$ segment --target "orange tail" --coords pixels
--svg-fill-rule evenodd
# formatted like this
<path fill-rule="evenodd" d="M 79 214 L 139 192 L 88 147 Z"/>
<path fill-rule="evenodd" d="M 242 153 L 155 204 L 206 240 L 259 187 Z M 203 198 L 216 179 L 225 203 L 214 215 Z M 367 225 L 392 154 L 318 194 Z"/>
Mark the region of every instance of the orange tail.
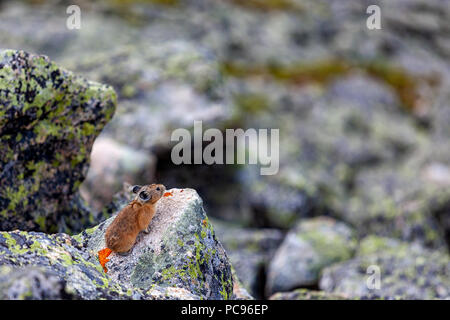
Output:
<path fill-rule="evenodd" d="M 112 250 L 108 248 L 106 248 L 99 251 L 98 252 L 99 261 L 104 270 L 105 273 L 107 273 L 107 269 L 105 265 L 105 264 L 110 260 L 106 258 L 111 254 Z"/>

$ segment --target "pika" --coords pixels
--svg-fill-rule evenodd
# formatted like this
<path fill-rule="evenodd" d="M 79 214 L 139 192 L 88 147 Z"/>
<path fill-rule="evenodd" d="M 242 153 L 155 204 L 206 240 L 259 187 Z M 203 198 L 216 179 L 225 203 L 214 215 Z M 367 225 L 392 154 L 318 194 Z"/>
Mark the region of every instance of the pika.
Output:
<path fill-rule="evenodd" d="M 155 204 L 164 194 L 166 189 L 164 185 L 160 184 L 152 184 L 143 186 L 136 185 L 131 188 L 132 192 L 136 194 L 136 197 L 124 208 L 120 212 L 106 230 L 105 235 L 105 240 L 107 248 L 121 255 L 128 255 L 131 251 L 132 246 L 133 246 L 140 231 L 144 231 L 145 233 L 149 233 L 149 225 L 156 211 Z"/>

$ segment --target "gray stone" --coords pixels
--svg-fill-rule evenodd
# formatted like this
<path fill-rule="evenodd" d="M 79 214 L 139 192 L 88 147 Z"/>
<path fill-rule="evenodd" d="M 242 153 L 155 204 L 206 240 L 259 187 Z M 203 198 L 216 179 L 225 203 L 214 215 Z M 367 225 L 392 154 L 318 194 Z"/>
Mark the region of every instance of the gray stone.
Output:
<path fill-rule="evenodd" d="M 324 270 L 320 282 L 320 289 L 332 293 L 343 294 L 351 298 L 366 298 L 405 299 L 448 299 L 450 295 L 450 256 L 444 251 L 425 249 L 418 244 L 410 244 L 393 239 L 370 236 L 362 241 L 358 253 L 354 259 L 336 264 Z M 377 289 L 374 273 L 379 271 L 380 285 Z"/>
<path fill-rule="evenodd" d="M 353 255 L 357 244 L 354 232 L 352 229 L 343 223 L 330 218 L 320 217 L 316 218 L 303 220 L 289 232 L 270 263 L 268 268 L 266 290 L 269 295 L 281 291 L 287 291 L 304 286 L 312 286 L 317 284 L 322 270 L 326 267 L 334 263 L 350 259 Z"/>
<path fill-rule="evenodd" d="M 128 256 L 122 256 L 112 253 L 106 267 L 110 278 L 127 287 L 133 287 L 149 290 L 153 285 L 183 288 L 196 295 L 209 299 L 230 299 L 233 292 L 233 285 L 231 267 L 224 249 L 218 240 L 202 206 L 202 201 L 194 189 L 172 189 L 167 192 L 172 195 L 160 199 L 157 203 L 157 211 L 150 225 L 150 233 L 139 235 L 133 248 Z M 81 234 L 83 242 L 91 256 L 89 260 L 95 263 L 97 259 L 97 252 L 105 248 L 104 235 L 107 227 L 115 217 L 114 216 L 99 225 Z"/>
<path fill-rule="evenodd" d="M 202 200 L 193 189 L 171 189 L 172 196 L 164 197 L 158 202 L 157 212 L 150 226 L 151 231 L 148 235 L 140 234 L 130 256 L 123 257 L 112 253 L 105 272 L 99 261 L 98 252 L 104 248 L 104 231 L 114 217 L 73 237 L 63 233 L 50 235 L 38 232 L 15 231 L 11 232 L 0 232 L 0 296 L 9 299 L 175 299 L 250 299 L 251 297 L 239 284 L 238 280 L 233 274 L 226 253 L 217 239 L 202 206 Z M 41 290 L 37 286 L 37 282 L 41 282 Z"/>
<path fill-rule="evenodd" d="M 35 267 L 14 268 L 10 266 L 0 266 L 0 299 L 5 300 L 42 300 L 49 299 L 53 300 L 60 299 L 72 299 L 75 297 L 66 286 L 66 281 L 58 277 L 57 274 L 48 269 Z"/>

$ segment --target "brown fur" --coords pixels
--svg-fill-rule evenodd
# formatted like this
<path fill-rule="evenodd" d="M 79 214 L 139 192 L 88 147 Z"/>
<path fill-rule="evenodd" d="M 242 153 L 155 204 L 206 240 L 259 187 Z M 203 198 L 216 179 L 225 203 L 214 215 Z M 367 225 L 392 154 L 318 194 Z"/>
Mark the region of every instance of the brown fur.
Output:
<path fill-rule="evenodd" d="M 119 253 L 123 253 L 129 251 L 133 246 L 140 231 L 149 232 L 148 227 L 156 211 L 155 207 L 156 203 L 163 195 L 165 191 L 165 187 L 162 185 L 151 184 L 153 185 L 141 186 L 134 186 L 135 191 L 132 191 L 137 194 L 135 199 L 128 204 L 116 217 L 106 230 L 105 237 L 106 246 L 113 251 Z M 149 199 L 143 200 L 140 196 L 143 192 L 149 195 Z"/>

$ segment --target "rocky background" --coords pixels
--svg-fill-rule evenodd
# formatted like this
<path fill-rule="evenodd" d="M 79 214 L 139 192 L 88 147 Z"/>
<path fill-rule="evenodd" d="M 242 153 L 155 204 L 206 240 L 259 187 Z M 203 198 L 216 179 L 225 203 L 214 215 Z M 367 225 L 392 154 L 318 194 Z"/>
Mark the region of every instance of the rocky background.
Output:
<path fill-rule="evenodd" d="M 314 0 L 134 0 L 95 1 L 32 0 L 0 2 L 0 299 L 237 299 L 263 298 L 280 299 L 450 299 L 450 0 L 349 1 Z M 174 165 L 170 158 L 170 135 L 175 128 L 192 128 L 194 120 L 202 120 L 205 128 L 280 128 L 280 170 L 276 176 L 260 176 L 257 165 Z M 173 191 L 173 196 L 162 199 L 150 234 L 140 236 L 130 259 L 112 255 L 106 274 L 96 259 L 106 225 L 130 197 L 121 187 L 125 181 L 138 184 L 157 181 Z M 67 5 L 76 4 L 81 7 L 81 30 L 66 29 Z M 369 30 L 366 26 L 368 5 L 380 5 L 382 30 Z M 379 289 L 367 284 L 374 266 L 381 272 Z"/>

